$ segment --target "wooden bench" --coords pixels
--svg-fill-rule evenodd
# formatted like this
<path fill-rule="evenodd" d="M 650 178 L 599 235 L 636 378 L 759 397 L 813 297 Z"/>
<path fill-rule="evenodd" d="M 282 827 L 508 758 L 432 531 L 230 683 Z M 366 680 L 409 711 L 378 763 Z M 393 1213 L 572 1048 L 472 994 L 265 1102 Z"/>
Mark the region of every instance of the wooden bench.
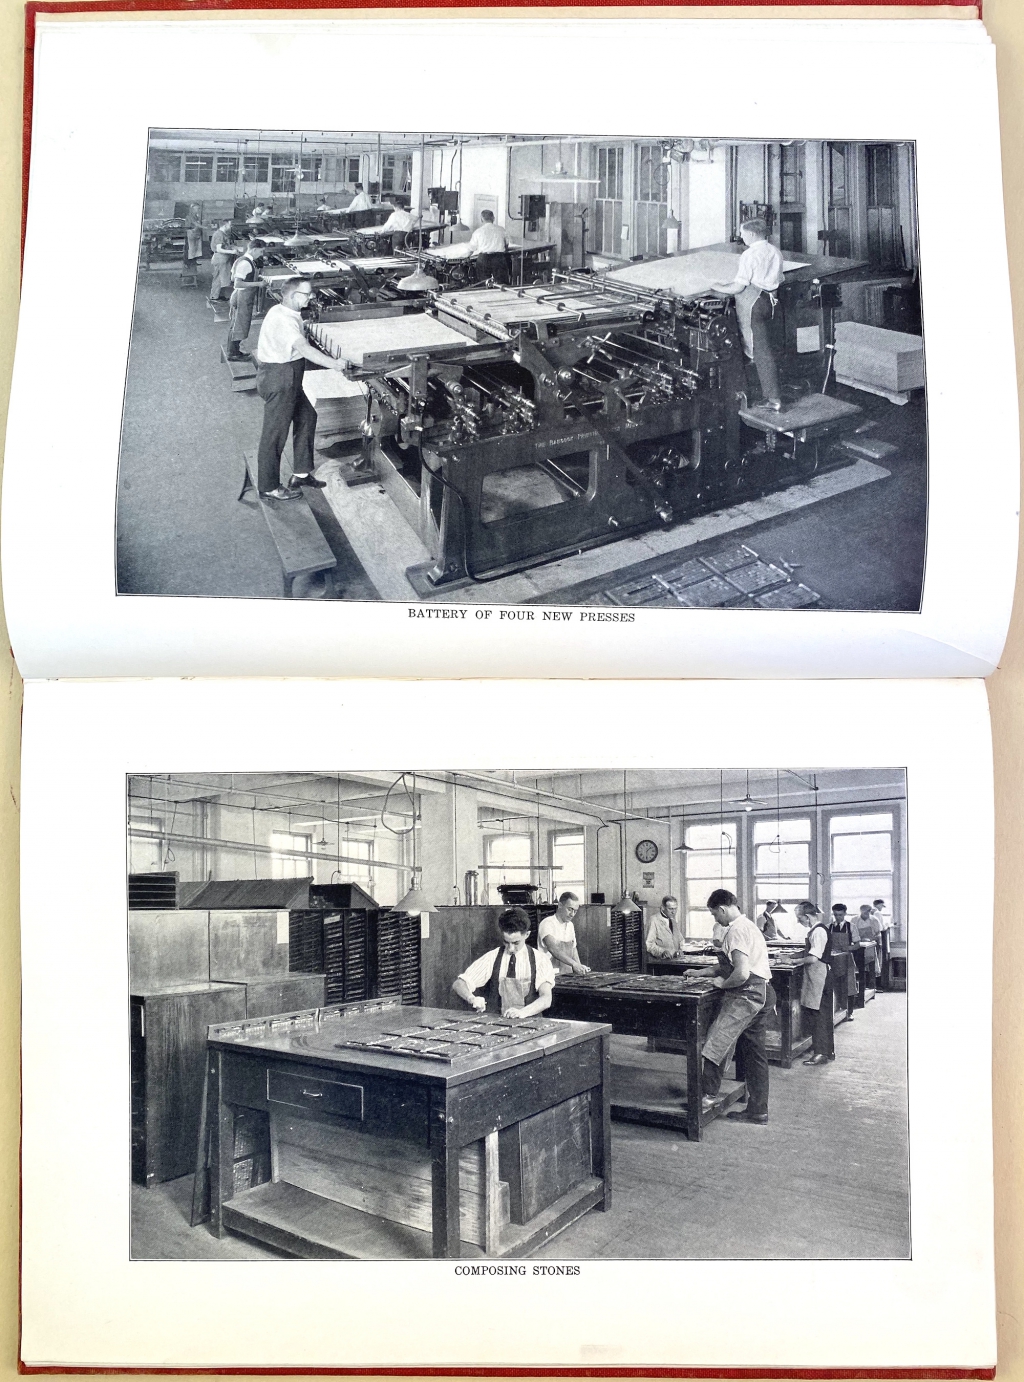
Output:
<path fill-rule="evenodd" d="M 303 492 L 299 500 L 288 502 L 266 501 L 258 494 L 256 456 L 255 452 L 245 452 L 244 457 L 244 478 L 238 498 L 242 499 L 250 487 L 254 492 L 281 560 L 285 597 L 292 598 L 293 582 L 299 576 L 325 572 L 325 579 L 337 595 L 337 587 L 332 574 L 337 566 L 337 561 Z"/>

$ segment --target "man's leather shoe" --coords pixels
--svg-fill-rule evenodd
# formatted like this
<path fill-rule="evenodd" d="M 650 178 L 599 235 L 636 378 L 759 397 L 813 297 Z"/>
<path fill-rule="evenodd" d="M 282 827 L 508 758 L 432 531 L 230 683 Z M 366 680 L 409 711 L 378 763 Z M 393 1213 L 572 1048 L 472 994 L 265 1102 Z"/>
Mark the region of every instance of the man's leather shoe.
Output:
<path fill-rule="evenodd" d="M 260 492 L 261 499 L 282 502 L 295 500 L 301 497 L 300 492 L 297 488 L 293 489 L 288 489 L 283 488 L 265 492 Z"/>
<path fill-rule="evenodd" d="M 302 486 L 306 486 L 321 489 L 326 488 L 326 483 L 317 479 L 311 473 L 304 475 L 297 475 L 293 474 L 290 481 L 290 485 L 293 489 L 297 489 Z"/>
<path fill-rule="evenodd" d="M 729 1112 L 726 1117 L 734 1121 L 741 1121 L 763 1125 L 768 1124 L 768 1113 L 761 1114 L 749 1113 L 745 1110 Z"/>

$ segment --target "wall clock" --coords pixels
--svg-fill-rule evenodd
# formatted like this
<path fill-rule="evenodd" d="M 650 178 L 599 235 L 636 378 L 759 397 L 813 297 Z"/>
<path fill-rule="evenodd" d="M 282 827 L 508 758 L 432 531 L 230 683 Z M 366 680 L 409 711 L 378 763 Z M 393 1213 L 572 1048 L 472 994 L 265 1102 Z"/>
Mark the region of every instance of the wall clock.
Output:
<path fill-rule="evenodd" d="M 643 839 L 638 842 L 635 847 L 635 853 L 638 860 L 643 863 L 652 863 L 657 859 L 659 852 L 658 846 L 654 841 L 647 839 Z"/>

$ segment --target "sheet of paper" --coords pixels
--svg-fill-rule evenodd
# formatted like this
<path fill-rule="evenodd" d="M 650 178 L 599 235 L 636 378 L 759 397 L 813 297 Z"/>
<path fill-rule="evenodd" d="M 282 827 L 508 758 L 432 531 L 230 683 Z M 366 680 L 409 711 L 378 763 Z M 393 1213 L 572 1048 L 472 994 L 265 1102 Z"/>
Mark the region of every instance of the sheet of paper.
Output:
<path fill-rule="evenodd" d="M 29 676 L 185 675 L 615 675 L 626 665 L 638 676 L 822 676 L 985 675 L 998 661 L 1010 608 L 1019 502 L 1016 385 L 1004 243 L 993 50 L 980 23 L 771 22 L 703 20 L 645 12 L 626 20 L 608 12 L 573 26 L 558 16 L 287 18 L 89 22 L 40 15 L 24 287 L 4 478 L 3 562 L 9 628 L 20 667 Z M 245 61 L 261 105 L 246 118 L 264 128 L 419 128 L 423 101 L 412 87 L 382 94 L 372 75 L 354 71 L 340 99 L 330 84 L 305 83 L 284 102 L 273 74 L 299 61 L 310 45 L 345 71 L 354 36 L 417 69 L 429 58 L 475 71 L 500 47 L 518 74 L 519 100 L 507 123 L 525 137 L 561 130 L 612 131 L 622 141 L 638 139 L 631 92 L 645 90 L 644 128 L 751 141 L 777 139 L 780 129 L 806 140 L 913 141 L 927 361 L 927 494 L 912 514 L 891 466 L 852 467 L 680 522 L 677 514 L 627 539 L 605 524 L 573 565 L 575 527 L 563 534 L 570 554 L 494 580 L 488 567 L 454 591 L 420 596 L 394 553 L 435 548 L 432 531 L 380 543 L 388 599 L 199 598 L 210 557 L 201 542 L 178 587 L 118 594 L 117 505 L 127 523 L 135 497 L 118 489 L 118 459 L 138 260 L 138 240 L 150 127 L 232 129 L 239 117 L 219 77 L 217 34 Z M 886 591 L 866 607 L 835 609 L 814 596 L 802 546 L 779 549 L 811 592 L 808 611 L 615 604 L 596 577 L 610 570 L 650 566 L 669 550 L 813 508 L 824 495 L 837 538 L 849 542 L 835 497 L 876 483 L 889 500 L 884 537 L 870 531 L 845 560 L 853 573 L 893 550 L 920 553 L 915 593 Z M 100 219 L 87 219 L 76 232 L 80 256 L 105 265 L 104 302 L 69 315 L 59 276 L 65 206 L 90 204 L 93 149 L 115 148 L 122 169 Z M 236 406 L 210 336 L 209 390 L 186 400 L 169 377 L 130 425 L 167 438 L 167 463 L 147 472 L 173 478 L 176 449 L 189 443 L 180 412 Z M 73 369 L 62 378 L 61 415 L 75 419 L 73 445 L 65 427 L 39 427 L 53 406 L 46 375 L 56 321 Z M 465 129 L 465 103 L 457 83 L 437 93 L 430 117 L 438 129 Z M 984 246 L 986 291 L 963 304 L 963 246 Z M 536 56 L 565 46 L 588 79 L 568 90 Z M 650 81 L 650 54 L 678 52 L 685 83 Z M 688 155 L 691 181 L 723 178 L 726 170 L 699 148 Z M 393 511 L 351 491 L 365 533 Z M 573 588 L 573 570 L 588 573 L 589 593 L 553 608 L 555 593 Z M 241 462 L 229 439 L 222 460 L 225 505 Z M 801 71 L 801 82 L 764 82 L 765 62 Z M 39 473 L 49 477 L 48 503 L 38 504 Z M 722 230 L 707 226 L 706 244 L 719 242 Z M 964 349 L 965 333 L 986 349 Z"/>
<path fill-rule="evenodd" d="M 809 690 L 776 683 L 337 683 L 297 689 L 293 683 L 156 682 L 27 685 L 22 787 L 23 1119 L 23 1358 L 33 1365 L 148 1367 L 674 1366 L 922 1369 L 989 1367 L 994 1361 L 991 1128 L 988 1080 L 992 904 L 992 781 L 986 694 L 978 683 L 819 683 Z M 294 772 L 361 774 L 367 786 L 393 780 L 383 769 L 486 771 L 558 773 L 605 768 L 637 785 L 666 770 L 696 769 L 717 799 L 720 769 L 741 795 L 747 764 L 754 797 L 779 770 L 881 769 L 907 785 L 900 855 L 906 890 L 908 989 L 910 1256 L 821 1260 L 812 1241 L 795 1258 L 694 1260 L 684 1240 L 674 1256 L 525 1258 L 526 1276 L 466 1276 L 457 1262 L 173 1260 L 132 1261 L 129 1249 L 131 1191 L 125 892 L 127 775 L 150 777 L 220 773 L 275 793 Z M 835 1316 L 779 1307 L 805 1297 L 808 1274 L 831 1301 L 884 1300 L 866 1328 L 835 1328 Z M 791 1212 L 850 1153 L 816 1127 Z M 720 1124 L 693 1146 L 678 1138 L 678 1188 L 730 1138 L 774 1132 Z M 656 1205 L 664 1185 L 616 1182 L 607 1231 L 626 1236 L 637 1195 Z M 224 812 L 205 831 L 241 837 L 217 865 L 219 877 L 254 863 L 244 852 L 247 811 Z M 89 829 L 71 832 L 53 849 L 54 802 L 89 801 Z M 315 733 L 271 735 L 267 726 L 284 725 L 297 694 L 313 706 Z M 968 900 L 971 959 L 956 970 L 955 999 L 950 996 L 950 955 L 963 953 L 964 910 L 949 898 Z M 836 1041 L 841 1079 L 842 1043 L 878 1018 L 885 993 Z M 799 1066 L 770 1074 L 777 1084 L 830 1076 Z M 546 1279 L 531 1270 L 536 1263 L 579 1266 L 579 1274 Z M 638 1322 L 637 1302 L 654 1298 L 673 1302 Z M 664 822 L 653 815 L 643 836 L 664 840 Z M 619 1122 L 613 1125 L 613 1183 L 616 1140 L 638 1135 Z M 433 935 L 444 935 L 445 913 L 431 913 Z M 864 1120 L 892 1117 L 867 1101 Z M 755 1178 L 737 1192 L 758 1203 Z M 971 803 L 956 815 L 953 841 L 949 803 Z M 177 837 L 192 829 L 178 810 Z M 531 1327 L 509 1330 L 510 1312 Z M 856 1211 L 877 1220 L 877 1204 Z"/>

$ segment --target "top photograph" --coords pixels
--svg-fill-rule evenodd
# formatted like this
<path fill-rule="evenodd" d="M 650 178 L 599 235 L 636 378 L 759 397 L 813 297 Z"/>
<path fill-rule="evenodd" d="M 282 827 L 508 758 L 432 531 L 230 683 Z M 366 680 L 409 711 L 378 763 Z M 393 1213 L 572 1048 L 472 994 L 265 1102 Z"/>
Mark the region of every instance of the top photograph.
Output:
<path fill-rule="evenodd" d="M 917 611 L 921 607 L 927 531 L 928 441 L 915 143 L 693 136 L 153 128 L 139 204 L 140 254 L 118 461 L 117 594 L 642 609 Z"/>

